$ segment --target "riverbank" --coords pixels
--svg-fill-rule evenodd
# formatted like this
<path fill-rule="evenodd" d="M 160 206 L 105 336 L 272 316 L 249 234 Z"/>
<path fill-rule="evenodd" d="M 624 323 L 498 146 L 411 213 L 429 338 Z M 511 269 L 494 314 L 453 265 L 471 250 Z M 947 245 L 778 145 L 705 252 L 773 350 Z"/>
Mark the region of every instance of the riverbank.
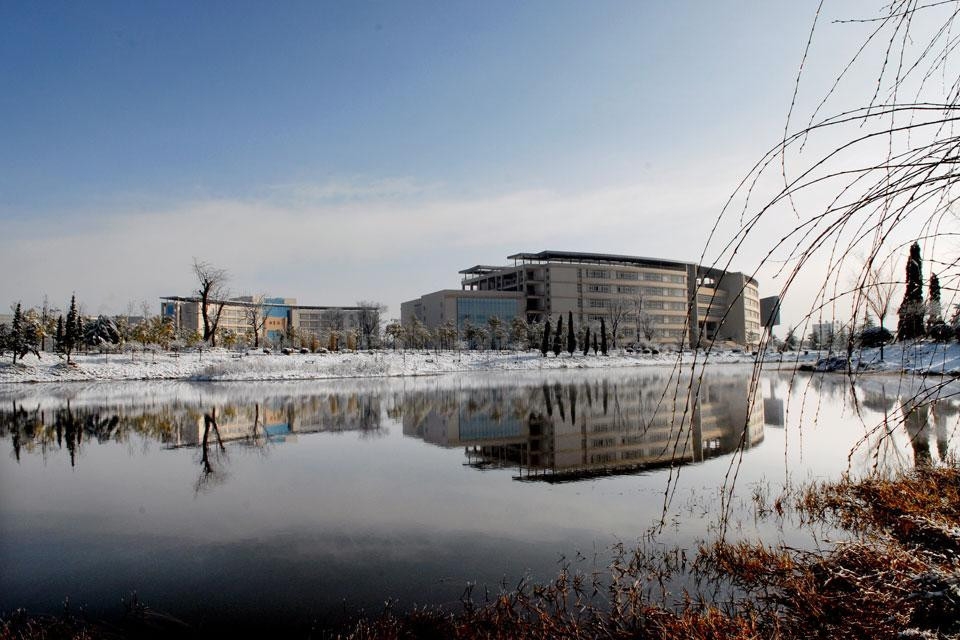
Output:
<path fill-rule="evenodd" d="M 579 353 L 545 357 L 534 351 L 364 351 L 360 352 L 269 354 L 258 352 L 240 353 L 218 349 L 199 352 L 173 353 L 86 354 L 75 356 L 69 366 L 57 355 L 43 353 L 39 359 L 32 355 L 14 365 L 7 361 L 0 364 L 0 383 L 19 383 L 118 380 L 176 380 L 221 381 L 310 380 L 347 378 L 368 378 L 433 375 L 446 373 L 480 371 L 523 371 L 612 368 L 666 365 L 694 361 L 694 353 L 617 353 L 607 356 Z M 710 354 L 709 362 L 730 364 L 755 362 L 750 353 L 725 351 Z"/>
<path fill-rule="evenodd" d="M 14 365 L 7 359 L 0 363 L 0 383 L 20 383 L 141 380 L 236 381 L 305 380 L 423 376 L 460 372 L 622 368 L 700 364 L 755 364 L 758 356 L 739 350 L 731 350 L 646 353 L 615 350 L 607 356 L 579 353 L 542 357 L 538 351 L 434 351 L 426 350 L 269 354 L 258 351 L 239 352 L 222 349 L 184 352 L 129 352 L 121 354 L 76 354 L 69 366 L 61 356 L 44 352 L 39 359 L 32 354 Z M 882 355 L 879 349 L 855 350 L 848 366 L 846 354 L 827 351 L 769 352 L 762 357 L 762 366 L 825 372 L 898 373 L 960 376 L 960 344 L 924 342 L 888 345 Z"/>

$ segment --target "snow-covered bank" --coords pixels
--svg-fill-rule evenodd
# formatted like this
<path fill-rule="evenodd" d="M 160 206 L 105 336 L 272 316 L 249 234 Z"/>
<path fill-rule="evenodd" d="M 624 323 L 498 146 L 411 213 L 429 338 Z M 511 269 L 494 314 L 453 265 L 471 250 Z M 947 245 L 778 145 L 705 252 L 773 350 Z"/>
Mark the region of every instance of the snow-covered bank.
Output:
<path fill-rule="evenodd" d="M 284 355 L 253 352 L 245 354 L 219 349 L 178 354 L 170 353 L 97 354 L 75 356 L 73 364 L 67 365 L 62 358 L 45 352 L 39 359 L 32 355 L 13 365 L 7 357 L 0 364 L 0 383 L 60 382 L 114 380 L 266 381 L 275 380 L 307 380 L 417 376 L 476 371 L 526 371 L 664 366 L 707 362 L 717 364 L 753 364 L 756 356 L 744 352 L 722 351 L 696 355 L 692 352 L 651 354 L 617 352 L 607 356 L 577 354 L 543 357 L 538 352 L 490 351 L 387 351 Z M 920 342 L 885 346 L 883 361 L 878 349 L 854 351 L 852 369 L 861 372 L 960 375 L 960 344 Z M 762 365 L 767 368 L 792 368 L 803 366 L 822 371 L 847 371 L 846 355 L 811 351 L 767 354 Z"/>
<path fill-rule="evenodd" d="M 193 380 L 216 381 L 299 380 L 433 375 L 445 373 L 471 371 L 523 371 L 573 368 L 582 369 L 672 365 L 678 362 L 677 353 L 653 354 L 624 353 L 607 356 L 574 354 L 543 358 L 538 352 L 448 351 L 386 351 L 288 355 L 252 353 L 243 355 L 225 350 L 214 350 L 201 353 L 169 354 L 79 355 L 69 367 L 60 357 L 44 353 L 39 360 L 32 355 L 14 365 L 7 361 L 0 364 L 0 383 L 53 382 L 107 380 Z M 750 354 L 726 352 L 711 355 L 709 361 L 719 363 L 749 363 L 754 361 Z M 693 360 L 690 354 L 684 360 Z"/>
<path fill-rule="evenodd" d="M 882 360 L 880 349 L 875 348 L 853 351 L 848 368 L 847 353 L 824 354 L 812 362 L 801 359 L 800 364 L 808 363 L 812 370 L 826 372 L 852 370 L 858 372 L 901 373 L 931 375 L 941 375 L 960 376 L 960 343 L 941 343 L 929 341 L 898 343 L 884 347 Z M 786 359 L 790 354 L 784 354 Z"/>

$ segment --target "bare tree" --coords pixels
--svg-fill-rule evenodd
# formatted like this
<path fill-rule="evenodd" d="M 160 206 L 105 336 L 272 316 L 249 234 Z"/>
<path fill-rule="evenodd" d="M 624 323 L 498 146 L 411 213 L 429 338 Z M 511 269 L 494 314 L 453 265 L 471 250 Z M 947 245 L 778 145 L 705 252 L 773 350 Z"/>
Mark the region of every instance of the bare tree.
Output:
<path fill-rule="evenodd" d="M 626 317 L 631 307 L 630 302 L 624 298 L 611 299 L 608 308 L 608 313 L 610 321 L 611 339 L 611 344 L 613 348 L 617 348 L 617 342 L 621 333 L 621 326 Z"/>
<path fill-rule="evenodd" d="M 357 314 L 358 327 L 360 336 L 361 347 L 371 349 L 375 347 L 379 341 L 381 319 L 382 315 L 387 309 L 386 305 L 378 302 L 368 301 L 359 301 L 355 304 L 360 308 Z"/>
<path fill-rule="evenodd" d="M 885 319 L 892 312 L 894 302 L 900 283 L 896 281 L 895 266 L 893 259 L 880 260 L 876 258 L 872 260 L 865 260 L 857 275 L 855 283 L 855 292 L 861 296 L 868 309 L 877 317 L 880 329 L 885 329 Z M 884 358 L 883 345 L 881 341 L 880 348 L 880 360 Z"/>
<path fill-rule="evenodd" d="M 342 309 L 336 308 L 325 309 L 321 315 L 321 321 L 323 328 L 332 331 L 343 331 L 345 328 L 345 315 Z"/>
<path fill-rule="evenodd" d="M 273 308 L 266 303 L 267 298 L 265 294 L 260 294 L 251 297 L 251 302 L 245 306 L 244 313 L 247 326 L 253 338 L 253 347 L 258 349 L 260 337 L 263 332 L 266 321 Z"/>
<path fill-rule="evenodd" d="M 656 329 L 654 320 L 651 314 L 646 311 L 644 305 L 644 298 L 642 294 L 638 294 L 632 301 L 633 305 L 633 318 L 635 325 L 635 333 L 638 340 L 642 338 L 648 341 L 652 341 L 656 334 Z"/>
<path fill-rule="evenodd" d="M 193 270 L 198 282 L 197 292 L 200 302 L 203 325 L 203 340 L 215 347 L 216 335 L 222 312 L 229 294 L 226 284 L 229 278 L 228 272 L 224 269 L 218 268 L 207 262 L 200 261 L 194 257 Z"/>

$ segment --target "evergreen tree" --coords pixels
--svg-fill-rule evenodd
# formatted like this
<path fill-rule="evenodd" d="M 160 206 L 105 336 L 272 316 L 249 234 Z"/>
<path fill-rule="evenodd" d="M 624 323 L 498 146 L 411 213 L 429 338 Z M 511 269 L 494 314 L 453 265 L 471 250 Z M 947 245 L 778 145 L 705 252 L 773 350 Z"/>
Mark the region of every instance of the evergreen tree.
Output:
<path fill-rule="evenodd" d="M 590 329 L 588 325 L 585 329 L 585 334 L 583 342 L 583 355 L 587 357 L 590 347 Z"/>
<path fill-rule="evenodd" d="M 929 311 L 928 322 L 931 326 L 943 322 L 941 304 L 941 294 L 939 280 L 938 276 L 934 273 L 932 273 L 929 280 L 928 289 Z"/>
<path fill-rule="evenodd" d="M 910 252 L 906 267 L 906 288 L 903 300 L 898 311 L 898 320 L 897 339 L 902 341 L 919 338 L 924 334 L 924 309 L 922 289 L 923 285 L 922 270 L 922 262 L 919 244 L 915 242 L 910 246 Z"/>
<path fill-rule="evenodd" d="M 561 350 L 561 338 L 563 330 L 563 319 L 561 314 L 558 320 L 557 329 L 553 339 L 553 351 L 556 357 L 558 357 Z"/>
<path fill-rule="evenodd" d="M 795 328 L 791 327 L 788 331 L 787 335 L 784 341 L 784 345 L 786 350 L 791 351 L 796 350 L 798 346 L 798 341 L 795 332 Z"/>
<path fill-rule="evenodd" d="M 0 323 L 0 356 L 2 356 L 9 347 L 9 330 L 6 324 Z"/>
<path fill-rule="evenodd" d="M 600 348 L 601 352 L 605 357 L 607 354 L 607 338 L 606 327 L 604 318 L 601 318 L 601 327 Z"/>
<path fill-rule="evenodd" d="M 18 357 L 22 359 L 28 353 L 32 353 L 39 358 L 39 343 L 41 334 L 37 325 L 32 319 L 22 312 L 21 305 L 19 302 L 16 307 L 7 344 L 13 353 L 13 363 Z"/>
<path fill-rule="evenodd" d="M 567 344 L 567 349 L 568 353 L 572 356 L 576 348 L 576 336 L 573 327 L 572 311 L 568 311 L 568 321 Z"/>
<path fill-rule="evenodd" d="M 100 315 L 92 322 L 88 323 L 85 328 L 84 341 L 88 346 L 101 348 L 107 345 L 117 345 L 120 341 L 120 336 L 115 324 L 111 319 L 104 315 Z"/>
<path fill-rule="evenodd" d="M 57 353 L 63 353 L 63 344 L 65 335 L 64 332 L 64 319 L 62 315 L 59 315 L 57 322 L 57 326 L 55 339 L 54 350 Z"/>
<path fill-rule="evenodd" d="M 20 302 L 16 306 L 14 316 L 11 324 L 11 328 L 8 340 L 8 345 L 12 352 L 12 360 L 15 364 L 18 356 L 22 357 L 21 352 L 24 342 L 23 320 Z"/>
<path fill-rule="evenodd" d="M 594 355 L 597 355 L 598 351 L 598 343 L 596 334 L 592 334 L 592 349 L 594 353 Z"/>
<path fill-rule="evenodd" d="M 541 346 L 541 352 L 543 357 L 546 357 L 548 352 L 550 342 L 551 326 L 549 318 L 547 318 L 545 322 Z"/>
<path fill-rule="evenodd" d="M 81 320 L 77 311 L 75 299 L 75 295 L 71 297 L 71 301 L 65 323 L 63 340 L 61 341 L 62 351 L 66 356 L 68 365 L 71 361 L 71 354 L 79 347 L 82 337 Z"/>

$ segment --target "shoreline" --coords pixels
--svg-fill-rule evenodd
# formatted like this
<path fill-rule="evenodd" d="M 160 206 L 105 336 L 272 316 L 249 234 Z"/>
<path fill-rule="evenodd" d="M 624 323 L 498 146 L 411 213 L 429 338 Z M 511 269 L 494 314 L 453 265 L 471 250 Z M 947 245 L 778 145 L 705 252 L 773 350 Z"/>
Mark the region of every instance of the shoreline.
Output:
<path fill-rule="evenodd" d="M 694 355 L 684 356 L 675 352 L 655 355 L 619 353 L 606 356 L 577 354 L 543 357 L 539 352 L 437 351 L 376 351 L 282 355 L 254 353 L 241 354 L 218 350 L 203 353 L 173 354 L 101 354 L 76 356 L 70 366 L 57 355 L 44 353 L 39 361 L 32 354 L 25 363 L 0 363 L 0 384 L 32 384 L 103 381 L 149 381 L 153 380 L 202 382 L 259 381 L 292 381 L 426 377 L 454 373 L 477 372 L 514 372 L 609 369 L 629 369 L 648 366 L 659 367 L 692 364 Z M 710 364 L 756 364 L 756 359 L 751 354 L 724 352 L 709 355 Z"/>
<path fill-rule="evenodd" d="M 615 351 L 606 356 L 578 353 L 543 357 L 539 351 L 471 351 L 383 350 L 327 353 L 266 354 L 254 351 L 242 352 L 215 349 L 202 352 L 129 352 L 122 354 L 84 354 L 75 356 L 70 366 L 58 355 L 44 352 L 39 359 L 32 355 L 15 364 L 7 360 L 0 362 L 0 385 L 106 381 L 149 381 L 153 380 L 207 382 L 251 381 L 294 381 L 426 377 L 451 373 L 621 369 L 649 367 L 720 365 L 752 365 L 767 370 L 805 371 L 815 373 L 847 373 L 848 365 L 845 356 L 813 351 L 772 353 L 760 358 L 744 351 L 669 351 L 657 354 Z M 880 360 L 877 348 L 853 353 L 852 371 L 858 375 L 888 374 L 960 377 L 960 344 L 919 343 L 887 345 L 885 358 Z"/>

